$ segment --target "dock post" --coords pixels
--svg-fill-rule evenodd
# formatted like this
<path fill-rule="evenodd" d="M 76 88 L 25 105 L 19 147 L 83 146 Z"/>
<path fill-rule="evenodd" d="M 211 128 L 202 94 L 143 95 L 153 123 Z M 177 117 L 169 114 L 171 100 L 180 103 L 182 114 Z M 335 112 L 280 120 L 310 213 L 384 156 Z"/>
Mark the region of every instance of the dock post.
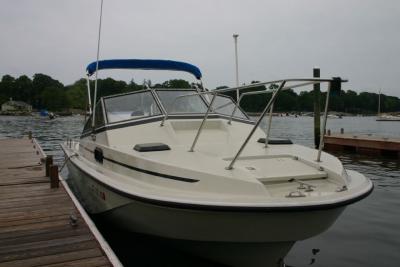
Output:
<path fill-rule="evenodd" d="M 344 128 L 341 128 L 340 131 L 341 134 L 344 134 Z"/>
<path fill-rule="evenodd" d="M 50 188 L 58 188 L 59 186 L 59 181 L 58 170 L 58 166 L 56 165 L 50 165 Z"/>
<path fill-rule="evenodd" d="M 50 166 L 53 164 L 53 160 L 52 156 L 48 155 L 47 157 L 46 155 L 45 164 L 45 173 L 46 177 L 50 177 Z"/>
<path fill-rule="evenodd" d="M 320 129 L 320 94 L 321 96 L 320 89 L 320 84 L 315 84 L 313 85 L 314 105 L 314 138 L 315 148 L 318 148 L 320 143 L 320 134 L 321 136 Z M 313 70 L 313 77 L 316 78 L 320 78 L 320 69 L 316 66 Z"/>
<path fill-rule="evenodd" d="M 28 133 L 28 137 L 31 141 L 32 137 L 32 131 L 29 131 Z"/>

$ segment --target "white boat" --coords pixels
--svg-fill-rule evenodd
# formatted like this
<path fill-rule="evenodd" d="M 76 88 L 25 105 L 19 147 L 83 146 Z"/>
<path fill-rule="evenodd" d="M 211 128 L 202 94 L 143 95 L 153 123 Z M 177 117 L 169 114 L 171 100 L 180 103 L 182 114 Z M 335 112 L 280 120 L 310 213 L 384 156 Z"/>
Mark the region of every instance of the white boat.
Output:
<path fill-rule="evenodd" d="M 380 114 L 376 119 L 376 121 L 400 121 L 400 116 L 397 116 L 385 114 Z"/>
<path fill-rule="evenodd" d="M 189 72 L 200 80 L 200 86 L 193 89 L 174 89 L 152 88 L 145 90 L 103 97 L 97 102 L 79 141 L 69 140 L 62 145 L 69 170 L 69 180 L 75 187 L 83 205 L 91 214 L 100 214 L 115 224 L 129 231 L 156 236 L 189 244 L 184 248 L 204 257 L 233 266 L 283 266 L 283 259 L 295 242 L 320 234 L 329 228 L 348 205 L 366 197 L 373 189 L 373 183 L 360 173 L 345 169 L 339 159 L 322 151 L 291 143 L 290 139 L 269 139 L 269 129 L 265 132 L 258 125 L 269 111 L 269 127 L 271 126 L 273 102 L 282 90 L 318 83 L 328 83 L 330 90 L 340 90 L 341 79 L 289 79 L 255 84 L 234 88 L 210 91 L 202 89 L 201 72 L 197 67 L 183 62 L 156 60 L 105 60 L 98 63 L 98 70 L 116 68 L 177 70 Z M 257 121 L 251 121 L 238 105 L 222 93 L 270 84 L 280 84 Z M 96 71 L 96 64 L 92 63 L 87 67 L 88 77 Z M 327 126 L 325 117 L 322 131 Z M 247 94 L 266 93 L 262 91 Z"/>
<path fill-rule="evenodd" d="M 381 113 L 381 91 L 379 91 L 378 104 L 378 113 L 376 119 L 376 121 L 400 121 L 400 116 L 397 116 L 389 114 Z"/>
<path fill-rule="evenodd" d="M 340 115 L 330 114 L 328 114 L 328 118 L 331 119 L 342 119 L 342 115 L 338 114 Z"/>

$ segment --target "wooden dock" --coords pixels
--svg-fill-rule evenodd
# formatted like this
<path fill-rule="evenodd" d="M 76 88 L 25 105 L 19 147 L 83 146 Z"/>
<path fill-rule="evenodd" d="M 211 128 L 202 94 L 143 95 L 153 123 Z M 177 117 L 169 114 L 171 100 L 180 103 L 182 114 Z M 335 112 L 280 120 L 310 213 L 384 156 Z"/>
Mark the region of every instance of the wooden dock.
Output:
<path fill-rule="evenodd" d="M 341 133 L 337 133 L 331 134 L 328 130 L 328 134 L 324 135 L 324 149 L 330 151 L 351 151 L 363 154 L 376 155 L 392 157 L 396 157 L 400 158 L 400 138 L 390 138 L 378 136 L 370 135 L 349 134 Z"/>
<path fill-rule="evenodd" d="M 1 155 L 0 160 L 0 267 L 31 266 L 122 266 L 73 195 L 64 181 L 60 181 L 58 188 L 50 188 L 50 180 L 45 175 L 44 154 L 35 139 L 22 138 L 24 139 L 6 139 L 0 140 Z"/>

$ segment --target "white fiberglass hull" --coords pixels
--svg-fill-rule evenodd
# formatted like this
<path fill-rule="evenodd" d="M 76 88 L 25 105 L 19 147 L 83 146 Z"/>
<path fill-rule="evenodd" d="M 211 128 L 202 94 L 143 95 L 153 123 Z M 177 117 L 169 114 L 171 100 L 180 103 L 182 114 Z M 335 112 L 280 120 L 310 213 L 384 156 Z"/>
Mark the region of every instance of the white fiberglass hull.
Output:
<path fill-rule="evenodd" d="M 321 210 L 287 211 L 263 211 L 257 210 L 229 211 L 215 209 L 211 207 L 198 209 L 194 208 L 169 206 L 168 203 L 157 203 L 150 200 L 140 199 L 116 191 L 99 182 L 93 177 L 69 161 L 70 182 L 77 192 L 83 204 L 88 211 L 94 213 L 101 213 L 108 221 L 128 231 L 173 239 L 179 244 L 185 241 L 184 249 L 210 259 L 234 266 L 278 266 L 296 241 L 305 239 L 319 234 L 327 229 L 333 224 L 344 209 L 344 206 Z M 111 206 L 116 208 L 109 209 Z"/>

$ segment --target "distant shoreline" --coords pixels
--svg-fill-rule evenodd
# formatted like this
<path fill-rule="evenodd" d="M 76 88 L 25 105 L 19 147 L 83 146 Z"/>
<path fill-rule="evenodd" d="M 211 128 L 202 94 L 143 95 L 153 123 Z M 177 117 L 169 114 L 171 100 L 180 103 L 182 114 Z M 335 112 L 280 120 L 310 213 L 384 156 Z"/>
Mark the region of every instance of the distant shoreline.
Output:
<path fill-rule="evenodd" d="M 40 114 L 40 112 L 38 111 L 29 112 L 13 111 L 0 111 L 0 116 L 35 116 Z M 74 109 L 74 110 L 69 111 L 65 111 L 51 112 L 57 116 L 62 116 L 60 117 L 66 116 L 81 115 L 85 115 L 85 111 L 83 110 Z"/>

